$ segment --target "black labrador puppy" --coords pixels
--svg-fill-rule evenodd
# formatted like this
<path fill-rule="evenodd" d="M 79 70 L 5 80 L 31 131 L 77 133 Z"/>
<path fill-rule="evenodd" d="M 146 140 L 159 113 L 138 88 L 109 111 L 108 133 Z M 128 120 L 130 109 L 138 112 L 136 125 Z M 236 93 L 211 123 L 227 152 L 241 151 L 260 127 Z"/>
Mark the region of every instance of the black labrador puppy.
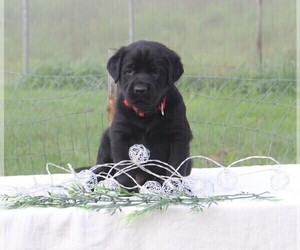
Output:
<path fill-rule="evenodd" d="M 108 60 L 107 69 L 114 80 L 118 85 L 118 94 L 115 109 L 114 118 L 110 127 L 104 132 L 98 152 L 97 160 L 97 164 L 110 163 L 117 163 L 123 160 L 129 159 L 128 152 L 129 148 L 135 144 L 143 144 L 150 152 L 150 159 L 156 159 L 167 163 L 176 168 L 190 155 L 190 142 L 192 138 L 191 130 L 186 117 L 186 109 L 181 95 L 174 84 L 181 76 L 184 71 L 180 58 L 176 53 L 160 43 L 148 41 L 138 41 L 121 48 Z M 154 176 L 145 172 L 140 169 L 135 169 L 128 173 L 141 185 L 150 180 L 157 180 Z M 119 183 L 127 187 L 131 187 L 135 185 L 133 181 L 123 173 L 116 178 Z M 177 170 L 181 175 L 186 176 L 191 173 L 191 161 L 187 161 Z M 171 172 L 154 166 L 148 169 L 157 174 L 171 176 Z M 111 169 L 107 167 L 100 167 L 96 172 L 107 172 Z"/>

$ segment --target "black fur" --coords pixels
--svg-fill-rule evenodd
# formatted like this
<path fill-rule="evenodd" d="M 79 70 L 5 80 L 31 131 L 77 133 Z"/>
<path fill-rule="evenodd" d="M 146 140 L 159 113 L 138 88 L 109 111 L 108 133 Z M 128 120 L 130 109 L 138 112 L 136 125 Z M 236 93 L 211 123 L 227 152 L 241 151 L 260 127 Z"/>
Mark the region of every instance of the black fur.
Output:
<path fill-rule="evenodd" d="M 181 95 L 174 84 L 181 76 L 184 72 L 182 64 L 179 57 L 176 53 L 160 43 L 145 41 L 138 41 L 125 47 L 121 47 L 116 53 L 108 62 L 107 68 L 116 83 L 119 84 L 119 91 L 115 108 L 115 113 L 113 121 L 111 125 L 103 134 L 101 144 L 98 151 L 97 164 L 101 164 L 111 162 L 116 163 L 129 158 L 128 153 L 129 148 L 134 144 L 143 144 L 150 152 L 150 159 L 157 159 L 166 162 L 176 168 L 184 160 L 189 157 L 192 134 L 186 116 L 186 109 Z M 137 169 L 130 173 L 141 185 L 148 180 L 155 180 L 155 178 L 147 174 L 141 170 Z M 184 176 L 190 175 L 191 170 L 191 162 L 187 161 L 178 171 Z M 135 185 L 126 175 L 122 175 L 116 178 L 118 182 L 129 187 Z M 169 172 L 156 167 L 151 167 L 150 170 L 158 174 L 169 175 Z M 165 98 L 164 116 L 160 107 Z M 137 110 L 124 105 L 124 99 Z M 107 171 L 110 169 L 101 168 L 96 172 Z"/>

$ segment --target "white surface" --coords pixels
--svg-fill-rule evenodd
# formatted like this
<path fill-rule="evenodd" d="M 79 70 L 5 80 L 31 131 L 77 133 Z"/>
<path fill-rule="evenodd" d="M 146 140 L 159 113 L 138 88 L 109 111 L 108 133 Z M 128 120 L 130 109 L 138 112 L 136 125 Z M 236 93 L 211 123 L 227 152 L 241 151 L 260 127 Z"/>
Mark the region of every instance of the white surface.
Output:
<path fill-rule="evenodd" d="M 112 216 L 103 212 L 96 212 L 75 208 L 62 209 L 50 208 L 31 208 L 11 210 L 0 210 L 0 250 L 23 249 L 37 250 L 44 249 L 107 249 L 111 250 L 120 249 L 164 249 L 273 249 L 287 250 L 300 249 L 300 165 L 283 165 L 282 169 L 290 178 L 289 186 L 284 191 L 274 192 L 271 188 L 270 181 L 273 171 L 263 171 L 270 169 L 276 169 L 278 166 L 256 166 L 231 169 L 238 177 L 238 184 L 233 193 L 241 191 L 258 192 L 270 191 L 282 200 L 277 202 L 236 200 L 238 201 L 221 203 L 217 206 L 213 206 L 201 213 L 190 213 L 187 208 L 171 206 L 167 211 L 159 212 L 154 212 L 132 221 L 124 220 L 124 213 L 119 213 Z M 42 184 L 52 184 L 50 176 L 19 176 L 17 177 L 0 177 L 0 192 L 5 193 L 31 189 Z M 222 188 L 216 185 L 216 178 L 221 169 L 194 169 L 192 175 L 209 180 L 214 183 L 216 193 L 223 193 Z M 73 176 L 69 175 L 53 175 L 54 185 L 72 180 Z"/>

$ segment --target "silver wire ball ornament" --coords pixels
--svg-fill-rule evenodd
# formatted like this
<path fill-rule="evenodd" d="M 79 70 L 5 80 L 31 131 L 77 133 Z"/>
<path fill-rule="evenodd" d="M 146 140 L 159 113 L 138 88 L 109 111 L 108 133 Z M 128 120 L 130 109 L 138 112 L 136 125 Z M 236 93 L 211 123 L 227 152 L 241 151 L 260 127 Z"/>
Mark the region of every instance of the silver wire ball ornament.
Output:
<path fill-rule="evenodd" d="M 189 177 L 184 177 L 182 180 L 182 184 L 184 192 L 189 195 L 195 195 L 193 196 L 203 197 L 212 195 L 214 192 L 214 186 L 212 182 L 208 180 L 197 177 L 187 176 Z"/>
<path fill-rule="evenodd" d="M 271 186 L 273 190 L 277 191 L 285 189 L 288 185 L 290 180 L 288 175 L 281 170 L 275 170 L 274 173 L 271 178 Z"/>
<path fill-rule="evenodd" d="M 98 185 L 102 186 L 109 189 L 114 190 L 120 189 L 120 185 L 115 179 L 111 178 L 108 178 L 104 180 L 99 182 Z"/>
<path fill-rule="evenodd" d="M 148 181 L 141 187 L 140 192 L 140 193 L 145 194 L 158 194 L 162 192 L 162 187 L 160 183 L 156 181 Z"/>
<path fill-rule="evenodd" d="M 166 180 L 165 180 L 162 186 L 162 192 L 169 195 L 175 192 L 179 192 L 183 190 L 182 183 L 180 179 L 174 178 L 170 178 Z"/>
<path fill-rule="evenodd" d="M 236 174 L 231 170 L 229 168 L 225 168 L 218 174 L 217 179 L 217 183 L 223 190 L 227 192 L 229 191 L 233 191 L 236 187 L 238 183 L 238 178 Z"/>
<path fill-rule="evenodd" d="M 130 160 L 137 165 L 148 161 L 150 157 L 150 152 L 144 145 L 140 144 L 135 144 L 129 148 L 129 152 L 128 152 Z"/>
<path fill-rule="evenodd" d="M 92 187 L 97 184 L 97 178 L 96 174 L 89 170 L 84 170 L 76 174 L 77 183 L 78 181 L 86 190 L 87 191 L 91 191 Z"/>

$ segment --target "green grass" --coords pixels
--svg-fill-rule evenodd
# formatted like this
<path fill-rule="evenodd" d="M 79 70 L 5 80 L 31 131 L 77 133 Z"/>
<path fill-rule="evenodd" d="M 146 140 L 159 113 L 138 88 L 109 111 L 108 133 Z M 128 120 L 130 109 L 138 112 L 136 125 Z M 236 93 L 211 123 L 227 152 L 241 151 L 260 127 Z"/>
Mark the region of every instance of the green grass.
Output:
<path fill-rule="evenodd" d="M 296 150 L 296 113 L 295 104 L 296 100 L 295 83 L 288 82 L 277 84 L 270 90 L 271 82 L 267 83 L 268 88 L 266 92 L 261 90 L 259 81 L 249 81 L 241 80 L 239 84 L 234 87 L 232 80 L 226 82 L 218 81 L 223 88 L 222 89 L 210 88 L 205 88 L 199 91 L 191 90 L 189 94 L 184 93 L 188 109 L 188 117 L 191 124 L 194 135 L 194 140 L 192 146 L 192 155 L 198 155 L 199 154 L 209 156 L 222 163 L 228 164 L 234 160 L 253 155 L 264 155 L 271 156 L 282 162 L 295 162 Z"/>
<path fill-rule="evenodd" d="M 106 104 L 107 100 L 106 80 L 104 76 L 84 77 L 21 77 L 8 74 L 6 78 L 5 93 L 5 174 L 10 175 L 20 174 L 45 173 L 45 164 L 50 162 L 63 166 L 70 162 L 74 167 L 83 166 L 95 163 L 101 133 L 107 126 Z M 229 79 L 183 78 L 178 86 L 183 94 L 187 108 L 187 114 L 193 131 L 194 137 L 192 144 L 192 155 L 202 155 L 209 156 L 222 163 L 228 164 L 232 161 L 251 155 L 269 155 L 284 163 L 293 163 L 296 159 L 296 114 L 295 103 L 296 99 L 295 82 L 287 82 Z M 208 166 L 207 162 L 196 161 L 194 167 L 204 167 Z M 262 161 L 256 161 L 250 163 L 257 164 Z"/>
<path fill-rule="evenodd" d="M 83 88 L 71 88 L 67 86 L 55 87 L 51 86 L 48 79 L 45 85 L 37 87 L 28 86 L 27 81 L 19 81 L 19 85 L 11 84 L 6 85 L 5 90 L 5 121 L 6 125 L 5 132 L 5 154 L 6 160 L 5 165 L 7 174 L 23 173 L 24 174 L 45 172 L 45 163 L 51 162 L 63 165 L 69 162 L 78 166 L 96 162 L 96 148 L 99 143 L 100 135 L 107 122 L 105 111 L 106 107 L 106 91 L 100 86 L 94 85 Z M 37 84 L 40 79 L 35 79 L 34 83 Z M 61 82 L 57 77 L 56 81 Z M 67 81 L 71 80 L 67 77 Z"/>
<path fill-rule="evenodd" d="M 185 70 L 185 76 L 196 75 L 227 76 L 231 79 L 209 79 L 183 78 L 179 85 L 186 101 L 188 117 L 193 130 L 192 154 L 208 155 L 221 162 L 227 164 L 236 159 L 254 154 L 270 155 L 285 163 L 293 163 L 296 159 L 296 134 L 295 83 L 289 87 L 290 82 L 279 82 L 271 88 L 276 81 L 246 80 L 233 80 L 237 78 L 270 79 L 296 79 L 296 0 L 273 0 L 263 1 L 263 65 L 258 65 L 255 45 L 256 31 L 256 1 L 229 0 L 225 1 L 209 0 L 190 0 L 186 1 L 162 0 L 138 1 L 136 3 L 135 24 L 135 40 L 143 39 L 161 41 L 179 53 L 182 59 Z M 92 0 L 88 1 L 30 0 L 30 73 L 58 77 L 17 76 L 17 75 L 5 74 L 5 173 L 9 175 L 18 174 L 45 173 L 45 164 L 49 161 L 63 166 L 68 162 L 75 166 L 89 165 L 95 162 L 100 135 L 107 125 L 106 104 L 107 95 L 105 73 L 108 48 L 117 48 L 128 43 L 128 2 L 123 0 Z M 22 71 L 22 38 L 21 1 L 17 0 L 5 1 L 4 11 L 5 25 L 5 69 L 18 72 Z M 197 162 L 195 166 L 207 166 L 207 162 Z M 83 75 L 97 75 L 94 77 L 80 77 Z"/>
<path fill-rule="evenodd" d="M 140 1 L 136 2 L 135 25 L 135 40 L 144 39 L 160 41 L 177 51 L 181 57 L 187 74 L 216 75 L 224 76 L 234 74 L 242 68 L 255 68 L 257 64 L 256 45 L 256 1 L 229 0 L 225 1 L 209 0 L 190 0 L 186 1 L 162 0 Z M 108 48 L 117 48 L 128 43 L 128 1 L 120 0 L 92 0 L 88 1 L 74 0 L 70 1 L 52 0 L 30 0 L 30 68 L 31 72 L 45 63 L 56 64 L 60 63 L 64 64 L 88 62 L 100 68 L 105 68 Z M 287 65 L 296 61 L 296 0 L 268 0 L 263 2 L 263 62 L 274 67 L 273 78 L 282 77 L 277 69 L 283 63 Z M 17 0 L 5 1 L 5 10 L 4 14 L 5 22 L 5 69 L 22 72 L 22 38 L 21 1 Z"/>

